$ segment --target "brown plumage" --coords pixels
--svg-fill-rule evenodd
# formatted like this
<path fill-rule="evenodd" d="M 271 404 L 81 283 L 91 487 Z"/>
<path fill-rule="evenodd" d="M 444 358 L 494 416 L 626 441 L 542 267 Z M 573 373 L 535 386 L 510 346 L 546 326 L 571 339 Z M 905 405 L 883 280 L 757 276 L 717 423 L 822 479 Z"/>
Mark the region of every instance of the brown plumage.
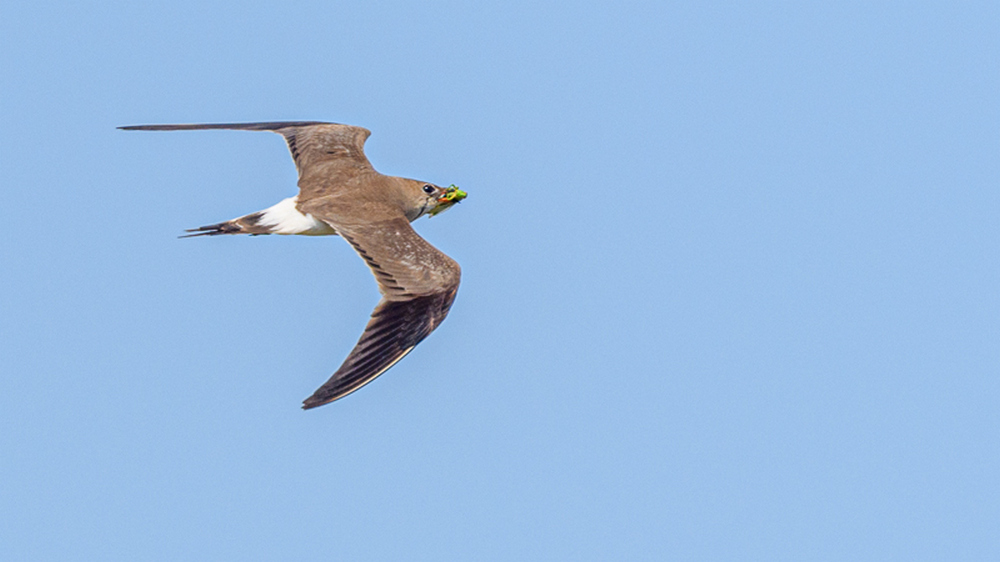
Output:
<path fill-rule="evenodd" d="M 299 194 L 270 208 L 232 220 L 189 230 L 191 236 L 230 234 L 269 234 L 342 235 L 365 261 L 376 278 L 382 296 L 362 336 L 341 367 L 302 406 L 307 409 L 327 404 L 358 389 L 397 363 L 444 320 L 454 300 L 460 280 L 460 269 L 457 263 L 428 243 L 408 223 L 433 210 L 439 211 L 464 198 L 464 192 L 416 180 L 383 175 L 375 171 L 363 153 L 363 145 L 371 132 L 361 127 L 319 122 L 271 122 L 234 124 L 148 125 L 123 127 L 119 129 L 156 131 L 222 129 L 271 131 L 284 135 L 299 173 Z"/>

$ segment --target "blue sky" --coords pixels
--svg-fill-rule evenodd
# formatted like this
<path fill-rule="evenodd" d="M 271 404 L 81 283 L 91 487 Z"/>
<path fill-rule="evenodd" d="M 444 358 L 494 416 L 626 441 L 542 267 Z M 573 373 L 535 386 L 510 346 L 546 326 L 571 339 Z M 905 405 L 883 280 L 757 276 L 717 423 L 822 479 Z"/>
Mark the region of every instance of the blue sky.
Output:
<path fill-rule="evenodd" d="M 0 6 L 0 175 L 5 230 L 0 249 L 0 558 L 12 560 L 647 559 L 785 560 L 996 559 L 1000 556 L 1000 378 L 1000 227 L 1000 34 L 1000 12 L 993 3 L 365 3 L 87 2 L 12 1 Z M 259 210 L 295 193 L 295 171 L 280 136 L 245 132 L 136 133 L 114 130 L 120 124 L 286 120 L 338 121 L 370 128 L 367 156 L 381 172 L 460 186 L 470 194 L 463 205 L 414 227 L 463 266 L 463 284 L 448 320 L 407 358 L 360 392 L 308 413 L 298 405 L 335 370 L 355 342 L 378 297 L 370 272 L 342 240 L 331 237 L 223 237 L 177 240 L 183 230 Z"/>

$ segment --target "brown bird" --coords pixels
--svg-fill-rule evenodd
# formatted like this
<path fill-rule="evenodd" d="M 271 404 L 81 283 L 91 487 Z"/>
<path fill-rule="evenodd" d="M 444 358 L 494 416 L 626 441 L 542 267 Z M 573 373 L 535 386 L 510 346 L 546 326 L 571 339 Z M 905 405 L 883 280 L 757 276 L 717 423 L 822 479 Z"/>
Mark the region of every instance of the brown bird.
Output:
<path fill-rule="evenodd" d="M 322 122 L 269 122 L 265 123 L 149 125 L 127 126 L 118 129 L 160 131 L 215 129 L 271 131 L 281 134 L 286 140 L 299 174 L 299 193 L 267 209 L 228 221 L 189 230 L 191 236 L 230 234 L 339 235 L 353 247 L 373 272 L 382 296 L 361 337 L 340 368 L 303 403 L 304 410 L 320 406 L 350 394 L 389 369 L 432 332 L 444 320 L 454 300 L 460 281 L 460 266 L 422 238 L 408 224 L 424 214 L 436 215 L 464 199 L 467 194 L 453 185 L 445 188 L 426 182 L 384 175 L 373 169 L 362 148 L 371 131 L 360 127 Z"/>

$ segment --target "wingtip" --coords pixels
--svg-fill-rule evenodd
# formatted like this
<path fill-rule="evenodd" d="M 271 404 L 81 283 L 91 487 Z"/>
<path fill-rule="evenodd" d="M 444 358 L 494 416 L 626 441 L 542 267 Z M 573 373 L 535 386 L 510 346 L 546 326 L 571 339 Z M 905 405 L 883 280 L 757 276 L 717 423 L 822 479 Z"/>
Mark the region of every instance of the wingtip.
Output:
<path fill-rule="evenodd" d="M 314 394 L 303 401 L 302 406 L 302 410 L 308 410 L 320 407 L 334 402 L 341 399 L 357 390 L 361 386 L 351 389 L 347 392 L 334 392 L 324 391 L 323 387 L 317 390 Z"/>
<path fill-rule="evenodd" d="M 304 410 L 308 410 L 313 409 L 326 404 L 330 402 L 328 401 L 317 400 L 310 398 L 303 401 L 301 408 Z"/>

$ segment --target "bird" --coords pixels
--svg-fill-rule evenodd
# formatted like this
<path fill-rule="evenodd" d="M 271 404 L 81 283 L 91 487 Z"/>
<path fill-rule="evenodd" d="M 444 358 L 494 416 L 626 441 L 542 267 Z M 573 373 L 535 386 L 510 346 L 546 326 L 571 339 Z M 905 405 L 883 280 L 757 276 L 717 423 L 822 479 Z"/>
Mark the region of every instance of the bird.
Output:
<path fill-rule="evenodd" d="M 263 210 L 223 222 L 186 230 L 186 237 L 245 234 L 256 235 L 339 235 L 359 254 L 374 275 L 381 297 L 359 340 L 337 371 L 309 397 L 303 401 L 302 408 L 307 410 L 333 402 L 357 390 L 395 365 L 444 321 L 455 299 L 461 278 L 460 265 L 417 234 L 409 223 L 424 215 L 437 215 L 465 199 L 468 194 L 453 185 L 443 187 L 429 182 L 384 175 L 375 170 L 362 150 L 371 131 L 362 127 L 319 121 L 252 122 L 248 123 L 143 125 L 120 126 L 120 130 L 139 131 L 236 130 L 275 132 L 284 137 L 298 172 L 298 194 Z"/>

